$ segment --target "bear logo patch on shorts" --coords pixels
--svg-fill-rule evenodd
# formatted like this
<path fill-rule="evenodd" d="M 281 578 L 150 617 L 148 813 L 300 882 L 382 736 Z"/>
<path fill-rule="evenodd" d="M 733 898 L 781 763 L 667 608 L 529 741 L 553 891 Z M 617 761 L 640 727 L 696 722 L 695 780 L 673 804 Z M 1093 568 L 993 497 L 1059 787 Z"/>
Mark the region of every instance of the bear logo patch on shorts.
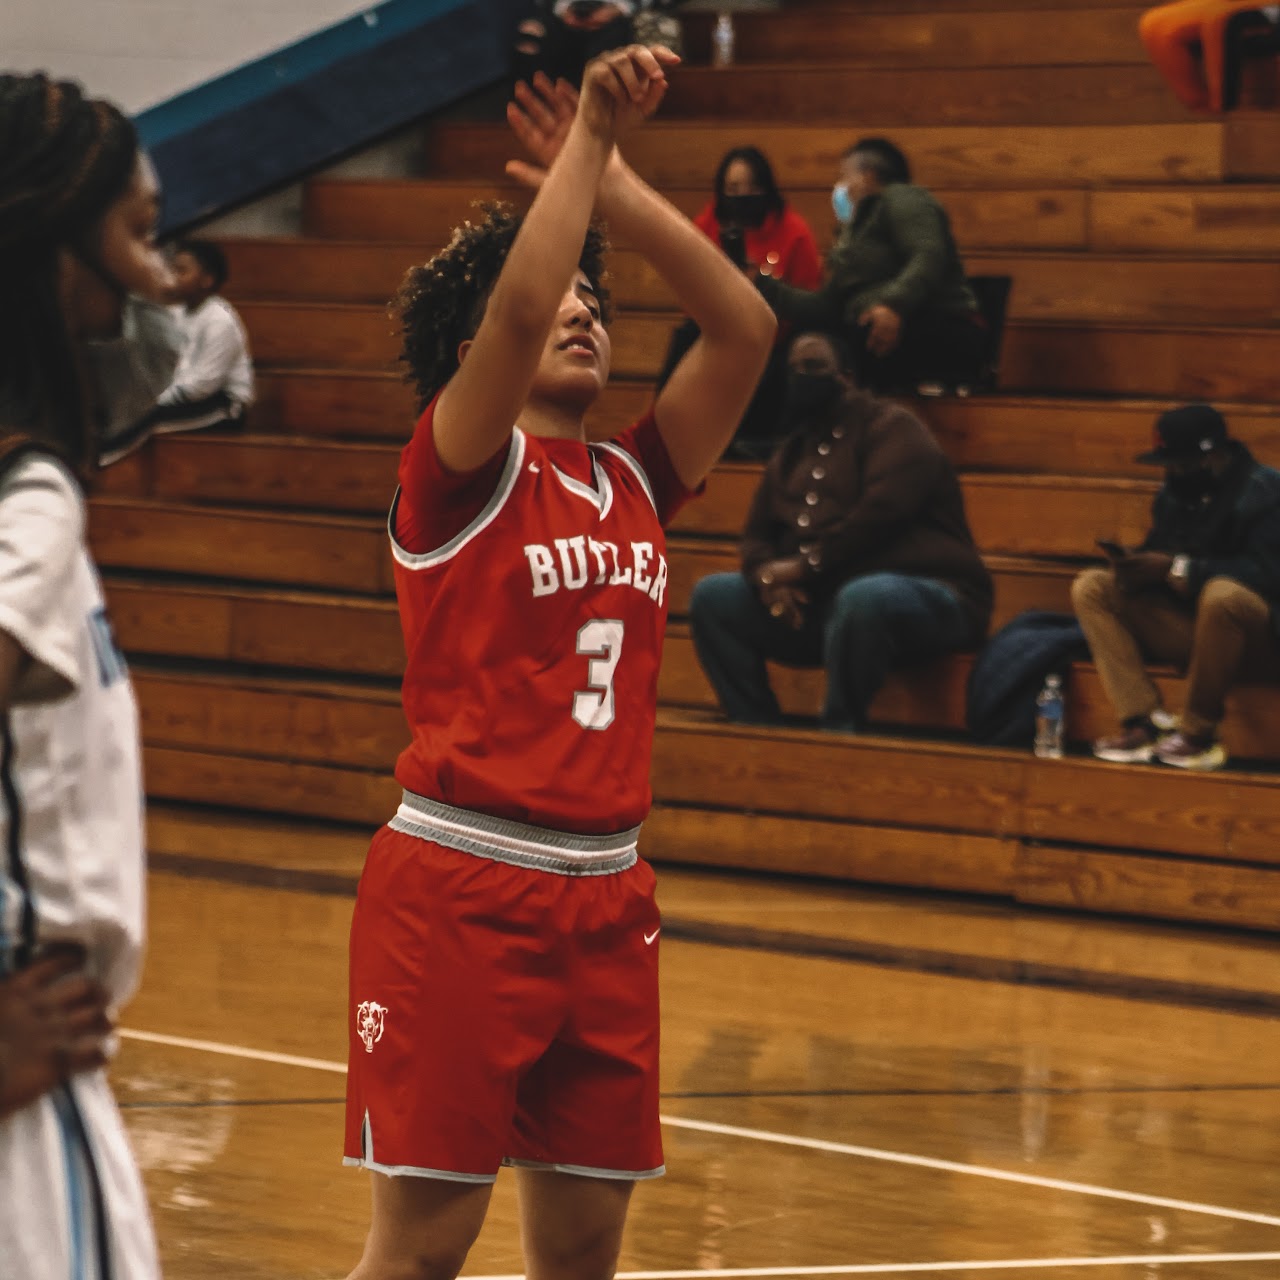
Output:
<path fill-rule="evenodd" d="M 384 1032 L 386 1008 L 374 1001 L 364 1001 L 359 1004 L 356 1013 L 357 1031 L 368 1053 L 372 1053 L 374 1045 L 382 1038 Z"/>

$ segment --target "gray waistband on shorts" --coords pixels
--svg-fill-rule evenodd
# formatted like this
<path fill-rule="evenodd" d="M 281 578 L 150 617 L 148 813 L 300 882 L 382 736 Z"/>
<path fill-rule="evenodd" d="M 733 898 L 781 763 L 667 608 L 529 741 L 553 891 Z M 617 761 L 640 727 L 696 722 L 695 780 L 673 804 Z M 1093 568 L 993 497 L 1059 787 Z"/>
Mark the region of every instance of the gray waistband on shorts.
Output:
<path fill-rule="evenodd" d="M 393 830 L 463 852 L 527 868 L 571 876 L 606 875 L 627 870 L 639 860 L 636 848 L 641 827 L 606 835 L 586 835 L 561 832 L 450 806 L 405 790 L 397 814 L 388 825 Z"/>

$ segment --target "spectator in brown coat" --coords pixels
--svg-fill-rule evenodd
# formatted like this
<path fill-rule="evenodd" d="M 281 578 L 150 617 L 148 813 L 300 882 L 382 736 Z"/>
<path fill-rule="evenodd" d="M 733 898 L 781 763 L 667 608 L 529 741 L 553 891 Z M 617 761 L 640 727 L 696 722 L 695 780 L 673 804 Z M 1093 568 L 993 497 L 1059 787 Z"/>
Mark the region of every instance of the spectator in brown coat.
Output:
<path fill-rule="evenodd" d="M 865 728 L 870 703 L 892 668 L 975 646 L 985 633 L 992 605 L 992 583 L 969 532 L 957 475 L 930 430 L 905 408 L 869 397 L 855 385 L 851 352 L 838 338 L 811 332 L 797 336 L 789 355 L 790 376 L 786 418 L 791 431 L 769 462 L 751 508 L 742 544 L 742 571 L 713 575 L 697 583 L 691 603 L 691 625 L 699 658 L 729 718 L 750 723 L 775 723 L 782 718 L 765 669 L 768 659 L 796 667 L 825 667 L 829 681 L 822 719 L 828 728 L 855 732 Z"/>

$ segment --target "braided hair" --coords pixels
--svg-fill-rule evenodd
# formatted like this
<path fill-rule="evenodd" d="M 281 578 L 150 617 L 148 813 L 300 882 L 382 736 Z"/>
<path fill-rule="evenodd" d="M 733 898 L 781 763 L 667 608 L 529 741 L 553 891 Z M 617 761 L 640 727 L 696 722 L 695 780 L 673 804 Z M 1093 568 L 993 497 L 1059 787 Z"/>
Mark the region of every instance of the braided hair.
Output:
<path fill-rule="evenodd" d="M 402 349 L 399 359 L 406 367 L 405 379 L 417 389 L 419 409 L 425 408 L 459 368 L 458 347 L 477 334 L 491 295 L 524 217 L 509 203 L 491 202 L 481 205 L 482 221 L 467 221 L 456 228 L 448 245 L 424 265 L 410 268 L 391 306 L 402 327 Z M 603 261 L 607 245 L 602 229 L 594 224 L 588 231 L 578 264 L 597 295 L 606 324 L 610 316 Z"/>
<path fill-rule="evenodd" d="M 4 286 L 4 304 L 0 309 L 0 433 L 19 430 L 53 445 L 76 466 L 86 463 L 90 449 L 84 392 L 59 293 L 58 249 L 67 246 L 92 265 L 97 259 L 96 235 L 103 215 L 129 187 L 137 157 L 138 141 L 134 126 L 114 105 L 86 97 L 79 85 L 39 75 L 0 75 L 0 277 Z"/>

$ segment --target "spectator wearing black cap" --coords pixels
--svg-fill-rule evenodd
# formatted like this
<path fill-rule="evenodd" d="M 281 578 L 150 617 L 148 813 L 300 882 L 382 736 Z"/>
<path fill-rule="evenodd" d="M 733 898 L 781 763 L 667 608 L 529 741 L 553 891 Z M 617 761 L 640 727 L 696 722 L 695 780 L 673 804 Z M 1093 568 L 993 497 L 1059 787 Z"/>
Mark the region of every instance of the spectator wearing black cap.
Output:
<path fill-rule="evenodd" d="M 1190 404 L 1165 412 L 1156 423 L 1156 447 L 1136 460 L 1165 468 L 1165 482 L 1154 500 L 1152 528 L 1139 549 L 1112 553 L 1110 567 L 1085 570 L 1073 584 L 1073 605 L 1109 699 L 1121 722 L 1121 732 L 1093 743 L 1095 756 L 1123 763 L 1157 760 L 1185 769 L 1219 769 L 1228 757 L 1217 737 L 1227 691 L 1243 679 L 1280 679 L 1280 472 L 1257 462 L 1244 444 L 1231 438 L 1222 415 L 1209 404 Z M 1172 663 L 1187 669 L 1186 705 L 1178 725 L 1163 709 L 1159 692 L 1144 668 L 1147 661 Z"/>

